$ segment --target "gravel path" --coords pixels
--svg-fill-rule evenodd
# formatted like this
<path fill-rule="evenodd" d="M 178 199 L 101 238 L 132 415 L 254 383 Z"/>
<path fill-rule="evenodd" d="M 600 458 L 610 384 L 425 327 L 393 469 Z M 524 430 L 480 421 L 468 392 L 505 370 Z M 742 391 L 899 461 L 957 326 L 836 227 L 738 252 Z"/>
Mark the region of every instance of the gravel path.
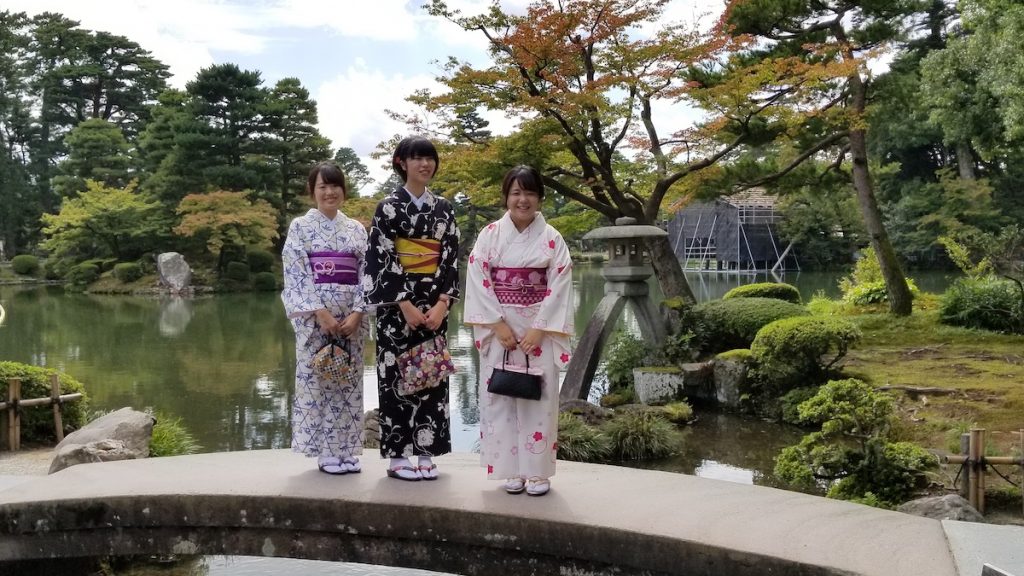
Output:
<path fill-rule="evenodd" d="M 53 448 L 38 448 L 22 450 L 14 452 L 6 451 L 0 451 L 0 476 L 18 476 L 47 475 L 53 456 Z"/>

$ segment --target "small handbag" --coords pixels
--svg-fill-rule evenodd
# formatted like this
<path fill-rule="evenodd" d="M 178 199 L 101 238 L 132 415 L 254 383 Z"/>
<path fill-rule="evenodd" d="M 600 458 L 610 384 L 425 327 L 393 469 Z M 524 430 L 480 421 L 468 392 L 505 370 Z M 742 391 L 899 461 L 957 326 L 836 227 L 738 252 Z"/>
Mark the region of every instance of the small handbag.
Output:
<path fill-rule="evenodd" d="M 397 357 L 399 372 L 397 387 L 398 394 L 404 396 L 418 393 L 423 390 L 436 387 L 446 378 L 455 373 L 455 368 L 446 344 L 445 338 L 441 336 L 436 336 L 426 341 L 411 347 Z"/>
<path fill-rule="evenodd" d="M 313 355 L 311 364 L 314 372 L 323 379 L 346 387 L 356 385 L 361 377 L 353 366 L 348 340 L 343 338 L 339 339 L 332 335 L 328 337 L 328 342 Z"/>
<path fill-rule="evenodd" d="M 487 385 L 488 392 L 512 397 L 533 400 L 539 400 L 541 396 L 542 378 L 540 374 L 531 373 L 529 366 L 529 356 L 525 354 L 526 360 L 526 368 L 511 365 L 507 365 L 509 351 L 505 349 L 501 368 L 495 366 Z"/>

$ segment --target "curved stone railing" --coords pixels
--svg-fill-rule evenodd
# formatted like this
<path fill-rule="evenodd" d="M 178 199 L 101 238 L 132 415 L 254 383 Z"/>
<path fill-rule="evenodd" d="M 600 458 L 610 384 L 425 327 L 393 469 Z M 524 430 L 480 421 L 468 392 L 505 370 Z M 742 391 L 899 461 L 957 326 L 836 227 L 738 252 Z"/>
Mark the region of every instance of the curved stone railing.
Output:
<path fill-rule="evenodd" d="M 450 455 L 437 459 L 443 475 L 435 482 L 410 483 L 383 477 L 384 464 L 373 455 L 366 455 L 362 475 L 330 476 L 317 471 L 311 461 L 284 450 L 225 453 L 81 465 L 0 492 L 0 561 L 0 574 L 41 559 L 143 554 L 216 554 L 291 557 L 425 568 L 459 574 L 525 574 L 846 575 L 952 576 L 957 573 L 940 522 L 797 493 L 661 472 L 561 462 L 550 493 L 542 498 L 504 494 L 499 483 L 486 481 L 474 455 Z"/>

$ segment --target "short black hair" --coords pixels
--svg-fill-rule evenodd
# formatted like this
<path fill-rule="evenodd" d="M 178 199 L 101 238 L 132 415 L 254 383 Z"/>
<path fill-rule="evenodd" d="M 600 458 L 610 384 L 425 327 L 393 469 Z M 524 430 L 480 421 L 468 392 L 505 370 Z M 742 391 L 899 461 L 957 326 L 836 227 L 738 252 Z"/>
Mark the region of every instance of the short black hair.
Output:
<path fill-rule="evenodd" d="M 315 198 L 315 187 L 318 174 L 324 183 L 331 184 L 335 184 L 341 186 L 343 193 L 343 198 L 347 200 L 347 189 L 344 173 L 338 164 L 332 161 L 322 161 L 313 166 L 309 173 L 307 180 L 307 192 L 311 198 Z"/>
<path fill-rule="evenodd" d="M 501 192 L 503 204 L 507 202 L 509 192 L 513 183 L 518 183 L 521 189 L 537 193 L 540 199 L 544 198 L 545 191 L 544 190 L 543 179 L 539 171 L 531 166 L 525 165 L 518 165 L 507 172 L 504 178 L 502 185 Z"/>
<path fill-rule="evenodd" d="M 435 160 L 434 176 L 440 167 L 440 160 L 436 149 L 432 142 L 426 138 L 421 136 L 409 136 L 400 141 L 393 155 L 392 165 L 394 170 L 401 178 L 404 183 L 407 179 L 407 171 L 401 166 L 401 162 L 414 157 L 429 157 Z"/>

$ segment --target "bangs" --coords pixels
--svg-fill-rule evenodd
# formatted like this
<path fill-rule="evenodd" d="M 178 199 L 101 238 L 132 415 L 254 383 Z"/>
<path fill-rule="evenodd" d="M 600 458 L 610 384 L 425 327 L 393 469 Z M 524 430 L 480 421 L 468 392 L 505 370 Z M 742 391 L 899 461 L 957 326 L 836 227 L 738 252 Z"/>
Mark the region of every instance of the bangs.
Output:
<path fill-rule="evenodd" d="M 412 139 L 409 145 L 406 158 L 421 157 L 429 157 L 438 160 L 438 154 L 436 149 L 432 142 L 425 138 L 420 137 Z"/>

